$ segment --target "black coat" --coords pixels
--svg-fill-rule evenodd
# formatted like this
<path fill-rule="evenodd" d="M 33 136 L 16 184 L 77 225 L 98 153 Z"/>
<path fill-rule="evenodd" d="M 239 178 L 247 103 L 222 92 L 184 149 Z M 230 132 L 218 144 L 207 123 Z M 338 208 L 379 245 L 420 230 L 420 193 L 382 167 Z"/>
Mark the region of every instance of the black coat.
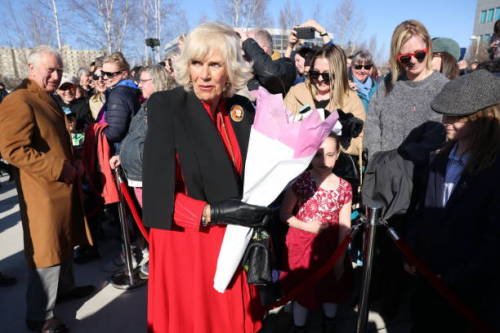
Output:
<path fill-rule="evenodd" d="M 187 92 L 180 87 L 173 90 L 155 93 L 148 99 L 148 130 L 144 146 L 143 183 L 144 224 L 149 227 L 171 230 L 174 205 L 174 195 L 176 183 L 176 156 L 178 156 L 182 177 L 189 196 L 195 199 L 213 203 L 230 198 L 242 198 L 242 179 L 235 170 L 216 128 L 200 101 L 192 92 Z M 239 144 L 244 164 L 251 127 L 254 116 L 254 110 L 249 100 L 241 96 L 236 95 L 226 101 L 226 110 L 230 111 L 233 105 L 240 105 L 244 111 L 244 117 L 240 122 L 231 121 Z"/>
<path fill-rule="evenodd" d="M 249 82 L 248 86 L 250 90 L 255 90 L 260 85 L 267 89 L 270 93 L 275 94 L 281 93 L 284 97 L 296 79 L 296 69 L 294 64 L 290 58 L 282 58 L 274 60 L 267 54 L 263 50 L 254 39 L 248 38 L 242 45 L 246 58 L 253 62 L 254 78 Z"/>
<path fill-rule="evenodd" d="M 139 102 L 140 92 L 138 89 L 123 85 L 119 85 L 112 88 L 107 94 L 105 106 L 106 114 L 105 118 L 108 125 L 104 130 L 104 133 L 111 144 L 120 142 L 125 136 L 127 134 L 131 119 L 136 114 L 140 107 L 140 100 Z"/>
<path fill-rule="evenodd" d="M 443 281 L 479 312 L 490 312 L 486 317 L 494 315 L 491 311 L 496 311 L 496 316 L 500 315 L 500 307 L 498 306 L 500 273 L 500 157 L 497 158 L 493 165 L 475 175 L 471 175 L 464 171 L 458 183 L 455 187 L 446 205 L 442 207 L 443 188 L 448 158 L 447 154 L 437 154 L 430 164 L 425 194 L 417 208 L 417 213 L 409 223 L 409 238 L 418 257 L 428 264 L 433 272 L 442 276 Z"/>

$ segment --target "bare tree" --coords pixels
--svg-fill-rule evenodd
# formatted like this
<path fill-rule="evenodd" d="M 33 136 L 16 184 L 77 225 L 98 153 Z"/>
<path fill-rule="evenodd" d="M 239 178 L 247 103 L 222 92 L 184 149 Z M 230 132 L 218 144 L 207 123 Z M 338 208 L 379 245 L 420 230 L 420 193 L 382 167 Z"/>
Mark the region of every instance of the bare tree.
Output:
<path fill-rule="evenodd" d="M 334 11 L 333 17 L 333 21 L 331 25 L 331 31 L 333 31 L 335 40 L 345 47 L 352 47 L 352 45 L 356 43 L 363 29 L 363 19 L 359 13 L 360 13 L 355 7 L 355 0 L 341 0 L 338 6 Z"/>
<path fill-rule="evenodd" d="M 316 0 L 312 11 L 311 18 L 317 21 L 317 22 L 321 22 L 322 20 L 322 15 L 321 8 L 319 0 Z"/>
<path fill-rule="evenodd" d="M 116 51 L 123 51 L 125 39 L 130 30 L 130 22 L 133 18 L 134 8 L 132 0 L 90 0 L 86 1 L 74 0 L 68 0 L 69 8 L 74 16 L 79 18 L 71 29 L 77 32 L 79 36 L 79 40 L 93 47 L 105 49 L 109 53 Z"/>
<path fill-rule="evenodd" d="M 2 32 L 7 38 L 9 46 L 14 47 L 29 48 L 40 44 L 55 45 L 55 38 L 53 28 L 53 22 L 46 1 L 33 1 L 19 8 L 13 9 L 13 0 L 3 3 L 3 7 L 7 14 L 4 18 L 5 20 L 5 26 L 10 28 Z"/>
<path fill-rule="evenodd" d="M 296 25 L 300 25 L 302 22 L 302 12 L 300 7 L 297 1 L 294 1 L 294 5 L 293 7 L 290 1 L 291 0 L 287 0 L 283 6 L 280 10 L 279 21 L 279 25 L 281 29 L 285 31 L 291 28 Z"/>
<path fill-rule="evenodd" d="M 62 49 L 62 45 L 61 30 L 58 11 L 56 0 L 50 0 L 51 7 L 54 19 L 54 26 L 56 31 L 56 35 L 58 48 L 60 50 Z"/>
<path fill-rule="evenodd" d="M 234 27 L 242 27 L 246 28 L 251 27 L 264 27 L 272 25 L 272 20 L 267 11 L 268 0 L 213 0 L 219 11 L 218 19 Z"/>
<path fill-rule="evenodd" d="M 487 49 L 489 44 L 485 41 L 481 40 L 479 41 L 472 41 L 466 53 L 467 56 L 465 57 L 466 61 L 470 64 L 474 62 L 481 62 L 488 61 L 489 59 L 489 55 Z"/>

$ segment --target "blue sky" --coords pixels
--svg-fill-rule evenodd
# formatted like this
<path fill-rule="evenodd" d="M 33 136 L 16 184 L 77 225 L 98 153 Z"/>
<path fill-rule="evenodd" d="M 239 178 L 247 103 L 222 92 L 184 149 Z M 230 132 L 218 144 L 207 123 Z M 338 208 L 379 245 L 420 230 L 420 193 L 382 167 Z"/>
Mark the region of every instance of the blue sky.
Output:
<path fill-rule="evenodd" d="M 411 1 L 391 0 L 351 0 L 355 3 L 356 12 L 364 21 L 361 38 L 368 41 L 374 34 L 377 38 L 378 46 L 385 49 L 387 55 L 392 33 L 396 25 L 404 20 L 412 18 L 421 21 L 427 28 L 432 37 L 447 37 L 455 39 L 462 47 L 469 47 L 473 28 L 476 4 L 476 0 L 415 0 Z M 188 20 L 191 27 L 195 26 L 203 15 L 211 21 L 217 18 L 214 0 L 177 0 L 181 7 L 186 11 Z M 311 16 L 313 8 L 318 1 L 324 4 L 321 8 L 322 14 L 320 21 L 323 26 L 328 27 L 333 16 L 334 8 L 339 4 L 340 0 L 291 0 L 292 4 L 297 3 L 302 7 L 302 16 L 304 20 Z M 271 15 L 277 28 L 279 12 L 286 0 L 269 0 L 268 11 Z M 20 4 L 36 0 L 13 0 L 16 11 L 21 8 Z M 6 45 L 5 34 L 0 34 L 0 45 Z M 83 45 L 70 45 L 80 49 Z M 72 38 L 65 38 L 66 41 L 75 40 Z M 0 15 L 2 15 L 2 6 L 0 6 Z M 66 0 L 57 0 L 61 3 Z"/>
<path fill-rule="evenodd" d="M 353 0 L 357 13 L 363 18 L 364 26 L 362 38 L 369 39 L 372 35 L 376 35 L 379 46 L 383 45 L 388 50 L 392 33 L 394 29 L 398 24 L 407 19 L 416 19 L 424 23 L 432 37 L 448 37 L 454 39 L 463 47 L 468 47 L 470 43 L 470 36 L 472 35 L 476 5 L 476 0 Z M 201 1 L 197 0 L 183 0 L 182 5 L 189 13 L 188 17 L 192 23 L 196 24 L 201 16 L 206 15 L 210 20 L 217 17 L 212 0 Z M 335 8 L 339 4 L 340 0 L 323 0 L 321 24 L 327 27 Z M 283 6 L 285 0 L 269 0 L 269 13 L 274 13 L 273 18 L 277 27 L 279 11 Z M 312 0 L 298 0 L 303 10 L 302 16 L 304 20 L 310 16 L 316 2 Z"/>

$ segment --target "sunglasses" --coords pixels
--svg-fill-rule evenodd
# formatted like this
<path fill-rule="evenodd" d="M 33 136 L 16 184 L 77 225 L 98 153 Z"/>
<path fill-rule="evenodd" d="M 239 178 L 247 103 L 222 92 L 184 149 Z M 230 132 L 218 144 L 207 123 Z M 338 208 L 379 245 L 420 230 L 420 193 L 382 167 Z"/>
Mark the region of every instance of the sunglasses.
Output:
<path fill-rule="evenodd" d="M 418 62 L 422 62 L 425 58 L 427 54 L 428 50 L 427 48 L 422 50 L 418 50 L 412 53 L 401 54 L 397 56 L 396 55 L 396 59 L 402 64 L 407 65 L 411 63 L 411 58 L 414 57 Z"/>
<path fill-rule="evenodd" d="M 352 66 L 355 68 L 353 69 L 360 70 L 363 68 L 366 70 L 369 70 L 374 66 L 371 64 L 367 65 L 356 65 Z"/>
<path fill-rule="evenodd" d="M 102 78 L 103 78 L 104 75 L 103 74 L 99 75 L 93 74 L 92 76 L 93 80 L 98 80 Z"/>
<path fill-rule="evenodd" d="M 321 73 L 317 71 L 310 71 L 309 75 L 312 80 L 318 80 L 320 76 L 321 76 L 324 82 L 328 84 L 330 81 L 330 76 L 328 72 Z"/>
<path fill-rule="evenodd" d="M 124 71 L 113 72 L 109 72 L 101 71 L 102 72 L 102 76 L 105 77 L 112 78 L 119 74 L 120 74 Z"/>

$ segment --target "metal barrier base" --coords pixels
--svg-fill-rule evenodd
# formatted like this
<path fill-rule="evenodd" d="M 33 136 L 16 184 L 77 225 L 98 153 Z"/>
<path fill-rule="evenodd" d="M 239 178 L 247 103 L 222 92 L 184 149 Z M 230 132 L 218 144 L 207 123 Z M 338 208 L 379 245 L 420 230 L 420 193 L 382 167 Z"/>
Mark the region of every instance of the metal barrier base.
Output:
<path fill-rule="evenodd" d="M 146 284 L 147 279 L 142 279 L 139 274 L 139 269 L 138 267 L 132 271 L 132 277 L 130 277 L 126 269 L 118 272 L 112 275 L 109 280 L 110 284 L 114 287 L 118 289 L 126 290 L 136 288 Z"/>

